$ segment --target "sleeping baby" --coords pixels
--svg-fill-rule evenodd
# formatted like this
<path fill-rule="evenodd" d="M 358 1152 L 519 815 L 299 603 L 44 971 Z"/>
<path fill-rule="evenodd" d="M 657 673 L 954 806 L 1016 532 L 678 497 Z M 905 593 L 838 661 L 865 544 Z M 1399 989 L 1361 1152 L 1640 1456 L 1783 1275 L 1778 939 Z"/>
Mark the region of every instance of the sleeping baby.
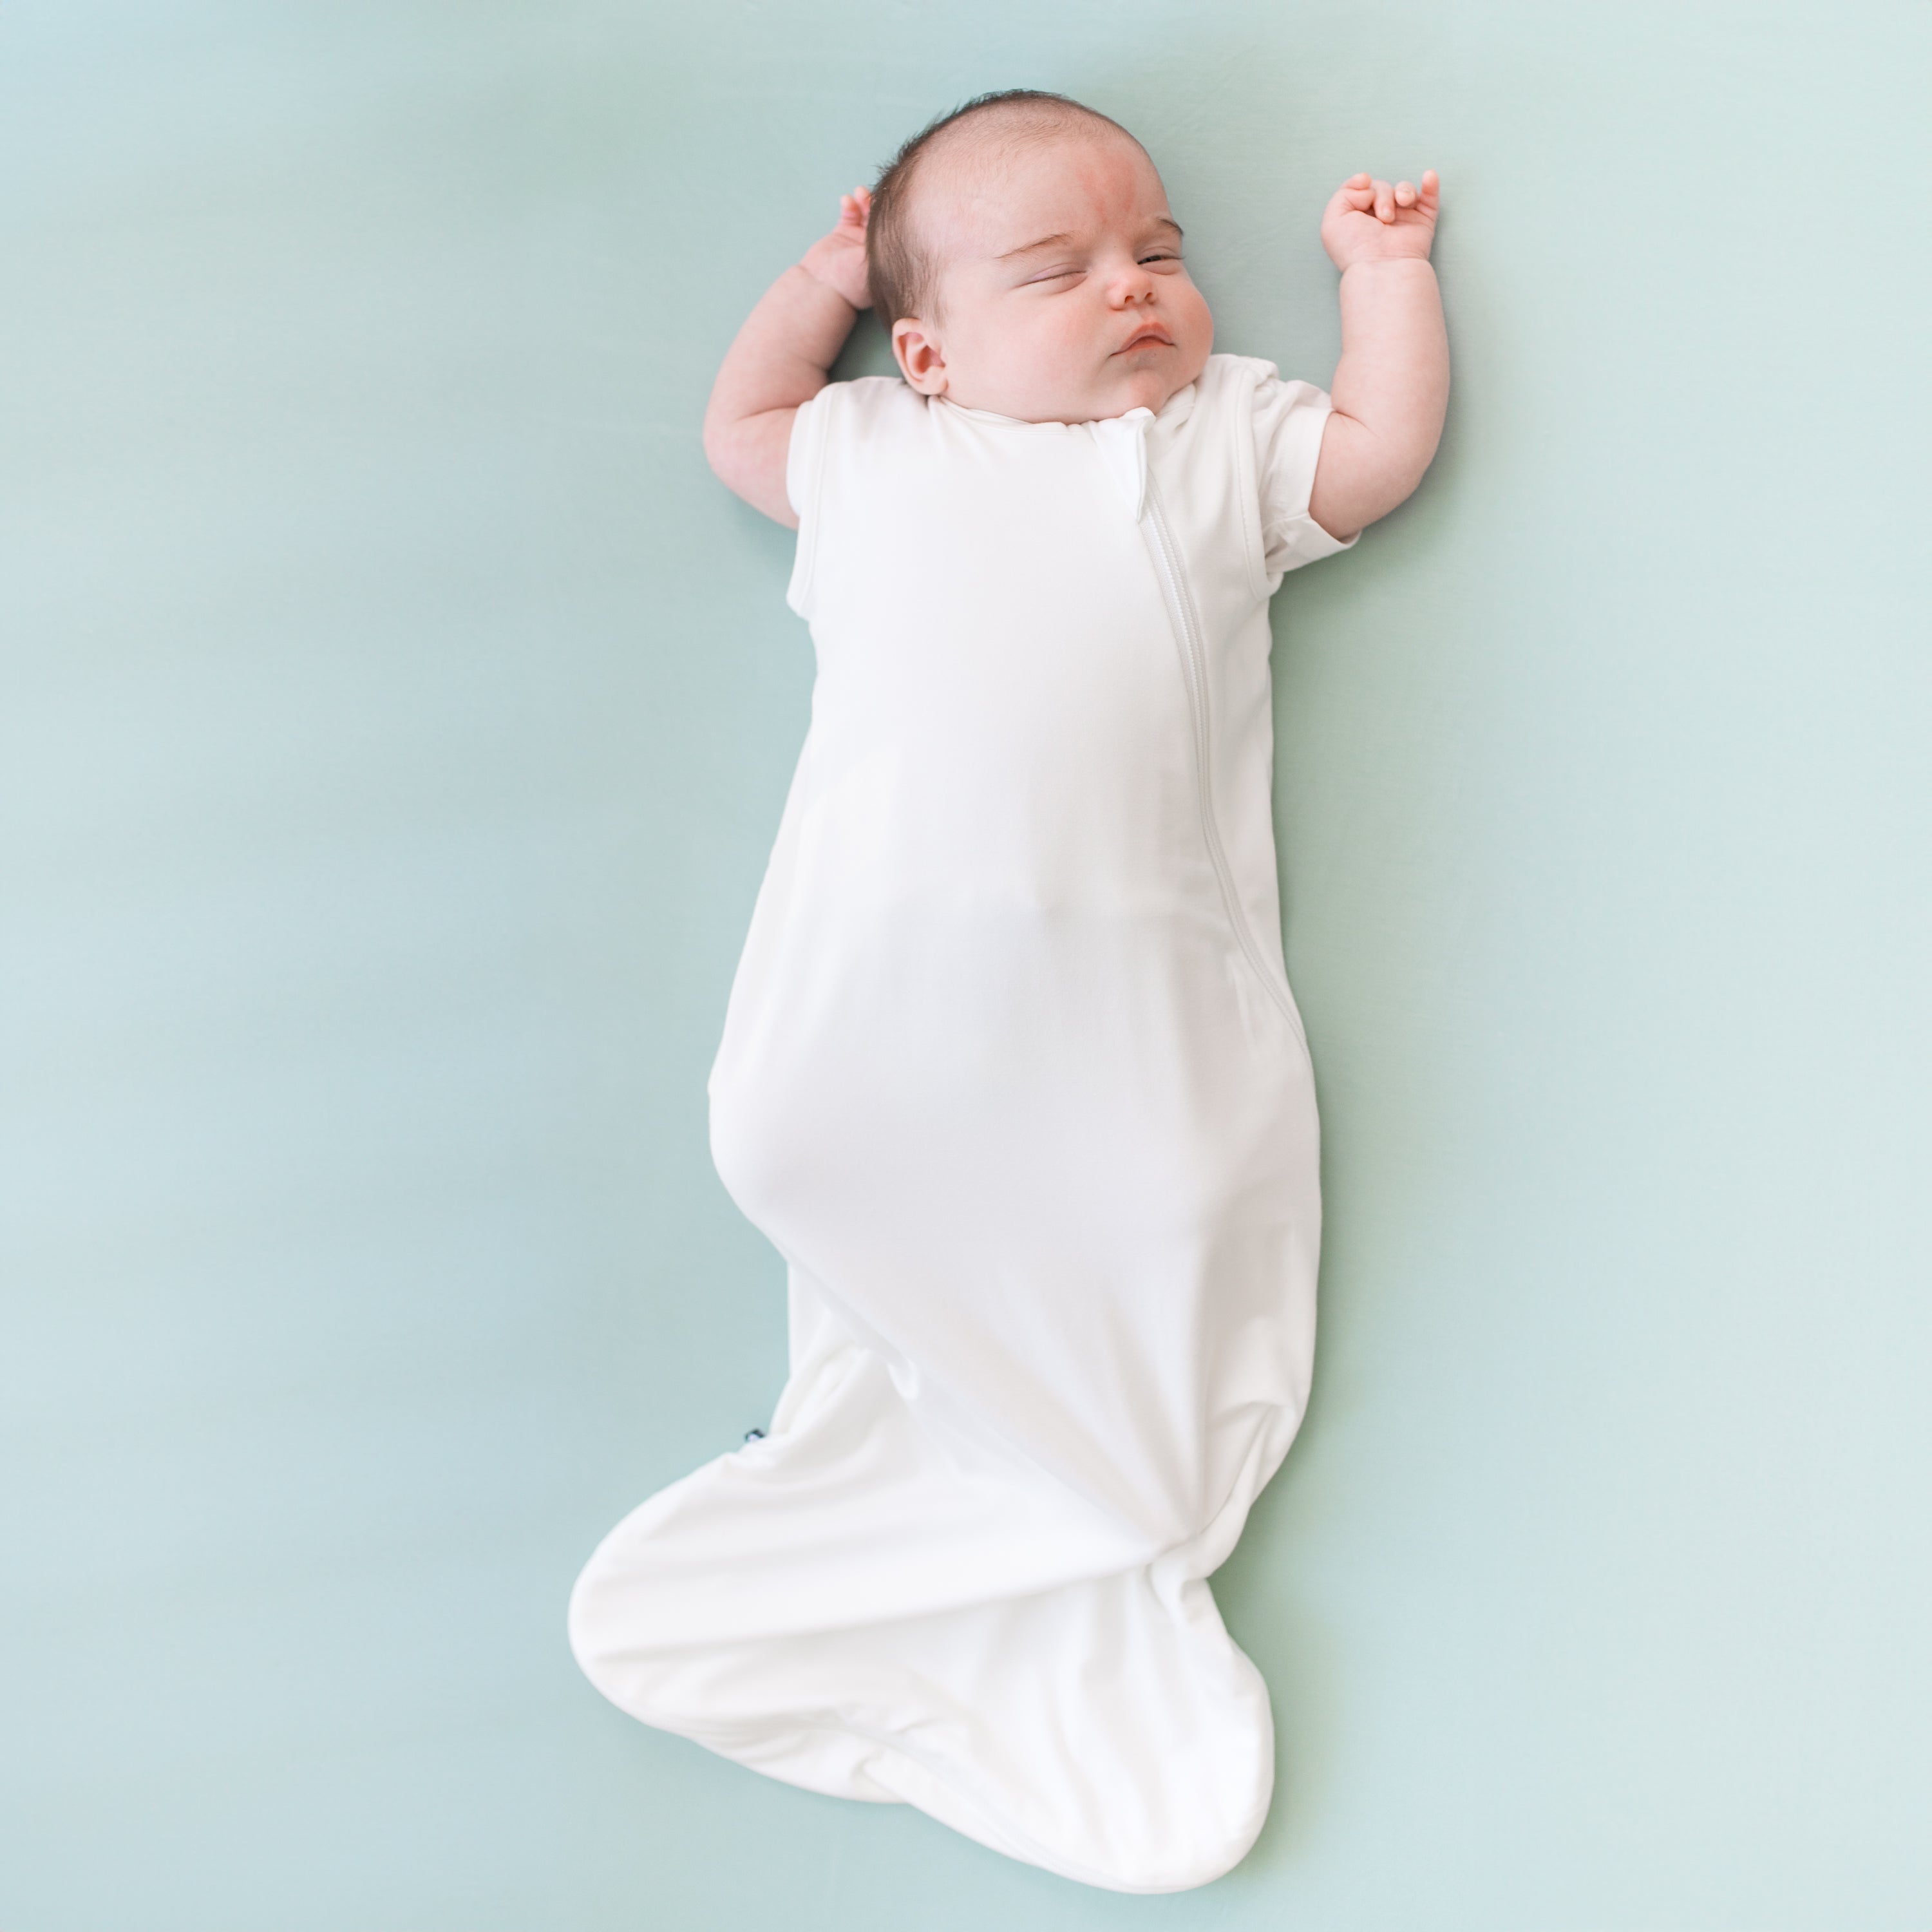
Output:
<path fill-rule="evenodd" d="M 790 1372 L 766 1428 L 642 1503 L 596 1549 L 572 1596 L 570 1641 L 592 1682 L 623 1710 L 772 1777 L 823 1793 L 913 1805 L 996 1850 L 1096 1887 L 1155 1893 L 1203 1885 L 1245 1856 L 1268 1810 L 1275 1754 L 1266 1686 L 1224 1627 L 1208 1584 L 1298 1430 L 1310 1388 L 1319 1231 L 1317 1114 L 1305 1035 L 1285 970 L 1272 820 L 1269 599 L 1286 571 L 1341 551 L 1415 489 L 1437 446 L 1449 378 L 1431 250 L 1438 187 L 1353 176 L 1327 204 L 1321 236 L 1340 269 L 1342 352 L 1328 393 L 1257 358 L 1211 352 L 1212 322 L 1151 159 L 1120 125 L 1063 96 L 1018 91 L 981 97 L 921 132 L 760 301 L 724 361 L 705 422 L 705 449 L 724 483 L 798 536 L 787 601 L 809 625 L 818 665 L 808 728 L 730 991 L 710 1087 L 712 1154 L 729 1192 L 787 1263 Z M 900 374 L 827 380 L 860 310 L 874 305 Z"/>

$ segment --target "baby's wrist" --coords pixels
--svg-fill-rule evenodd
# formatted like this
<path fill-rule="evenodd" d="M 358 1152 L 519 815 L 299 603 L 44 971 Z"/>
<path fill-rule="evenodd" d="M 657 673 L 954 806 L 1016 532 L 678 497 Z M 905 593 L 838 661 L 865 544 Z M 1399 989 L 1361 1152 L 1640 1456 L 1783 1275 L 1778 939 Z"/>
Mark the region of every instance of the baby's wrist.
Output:
<path fill-rule="evenodd" d="M 858 313 L 856 307 L 842 290 L 816 272 L 802 258 L 792 266 L 812 280 L 836 296 L 848 308 L 852 308 L 855 315 Z"/>
<path fill-rule="evenodd" d="M 1357 270 L 1365 268 L 1384 269 L 1392 268 L 1406 268 L 1419 267 L 1434 274 L 1432 262 L 1427 256 L 1372 256 L 1358 257 L 1343 265 L 1341 272 L 1344 276 Z"/>

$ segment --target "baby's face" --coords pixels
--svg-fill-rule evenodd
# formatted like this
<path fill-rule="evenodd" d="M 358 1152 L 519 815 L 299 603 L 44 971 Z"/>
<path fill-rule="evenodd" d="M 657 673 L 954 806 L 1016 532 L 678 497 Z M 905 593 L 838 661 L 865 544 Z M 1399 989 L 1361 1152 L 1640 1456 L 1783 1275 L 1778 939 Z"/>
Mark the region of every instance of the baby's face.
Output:
<path fill-rule="evenodd" d="M 894 352 L 908 382 L 925 394 L 1028 421 L 1077 422 L 1113 418 L 1142 405 L 1155 411 L 1201 374 L 1212 346 L 1213 318 L 1180 260 L 1180 234 L 1154 167 L 1132 140 L 1104 130 L 1056 136 L 1041 144 L 929 156 L 938 166 L 916 182 L 912 214 L 941 263 L 937 319 L 903 318 L 893 326 Z"/>

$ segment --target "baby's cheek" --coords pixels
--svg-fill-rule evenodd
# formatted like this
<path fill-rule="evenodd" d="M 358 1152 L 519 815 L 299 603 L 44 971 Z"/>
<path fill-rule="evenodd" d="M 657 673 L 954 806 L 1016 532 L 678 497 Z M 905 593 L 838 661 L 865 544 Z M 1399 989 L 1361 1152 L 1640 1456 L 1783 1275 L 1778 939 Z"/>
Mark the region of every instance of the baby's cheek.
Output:
<path fill-rule="evenodd" d="M 1011 345 L 1016 367 L 1022 363 L 1035 375 L 1054 375 L 1072 371 L 1091 362 L 1095 332 L 1091 322 L 1064 311 L 1042 314 L 1030 320 L 1028 327 L 1015 332 Z"/>
<path fill-rule="evenodd" d="M 1190 283 L 1180 293 L 1180 312 L 1190 339 L 1202 346 L 1212 342 L 1213 321 L 1208 305 L 1198 290 Z"/>
<path fill-rule="evenodd" d="M 1128 317 L 1102 304 L 1083 305 L 1077 314 L 1070 304 L 1064 318 L 1062 334 L 1066 352 L 1070 356 L 1090 359 L 1095 353 L 1110 354 L 1120 340 Z"/>

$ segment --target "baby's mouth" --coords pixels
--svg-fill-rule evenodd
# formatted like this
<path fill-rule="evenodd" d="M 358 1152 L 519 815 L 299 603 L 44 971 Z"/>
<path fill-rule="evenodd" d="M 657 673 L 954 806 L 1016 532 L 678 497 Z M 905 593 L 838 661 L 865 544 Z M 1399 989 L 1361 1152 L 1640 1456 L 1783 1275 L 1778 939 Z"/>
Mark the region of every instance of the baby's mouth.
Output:
<path fill-rule="evenodd" d="M 1144 326 L 1116 352 L 1124 353 L 1136 347 L 1155 344 L 1173 346 L 1172 339 L 1163 327 L 1157 324 Z"/>

